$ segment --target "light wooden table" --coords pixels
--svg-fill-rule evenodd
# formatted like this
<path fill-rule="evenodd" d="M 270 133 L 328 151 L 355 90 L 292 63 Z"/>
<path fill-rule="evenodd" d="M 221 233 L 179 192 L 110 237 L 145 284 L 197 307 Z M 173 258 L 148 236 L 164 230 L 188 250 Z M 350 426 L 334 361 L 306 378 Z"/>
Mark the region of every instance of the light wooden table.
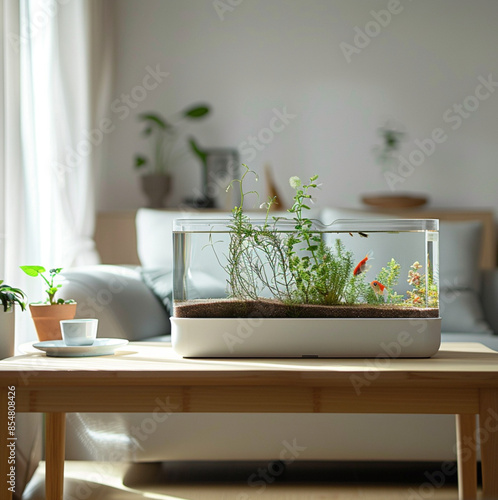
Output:
<path fill-rule="evenodd" d="M 438 354 L 430 359 L 392 359 L 377 361 L 358 359 L 220 359 L 202 360 L 182 359 L 163 343 L 131 343 L 111 356 L 87 358 L 50 358 L 38 351 L 0 361 L 0 477 L 5 478 L 8 472 L 8 386 L 15 386 L 16 412 L 46 412 L 46 498 L 52 500 L 63 499 L 63 487 L 65 431 L 65 412 L 157 412 L 157 398 L 169 398 L 171 411 L 185 412 L 360 413 L 404 413 L 455 414 L 457 418 L 459 493 L 461 499 L 476 499 L 476 413 L 480 416 L 479 432 L 481 447 L 484 500 L 498 499 L 498 353 L 476 343 L 444 343 Z M 9 498 L 5 479 L 1 479 L 0 498 Z"/>

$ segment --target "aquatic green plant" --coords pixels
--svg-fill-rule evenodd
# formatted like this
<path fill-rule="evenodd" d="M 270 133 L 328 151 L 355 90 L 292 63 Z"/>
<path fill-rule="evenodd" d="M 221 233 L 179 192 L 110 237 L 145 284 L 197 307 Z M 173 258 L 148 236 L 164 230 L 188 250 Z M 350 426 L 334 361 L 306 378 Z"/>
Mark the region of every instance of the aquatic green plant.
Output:
<path fill-rule="evenodd" d="M 232 210 L 232 221 L 229 226 L 230 236 L 225 268 L 228 276 L 229 295 L 233 298 L 257 300 L 265 289 L 271 296 L 289 304 L 295 303 L 332 305 L 357 303 L 360 297 L 365 295 L 367 288 L 358 277 L 353 276 L 354 262 L 352 252 L 346 251 L 343 243 L 338 238 L 333 249 L 325 244 L 320 234 L 313 230 L 313 221 L 304 215 L 304 211 L 310 209 L 307 202 L 312 200 L 311 190 L 318 188 L 317 176 L 310 177 L 310 184 L 302 184 L 298 177 L 291 177 L 290 184 L 295 189 L 294 204 L 288 212 L 294 214 L 293 219 L 274 218 L 270 219 L 270 210 L 276 199 L 270 198 L 259 207 L 267 209 L 264 223 L 260 226 L 253 225 L 250 220 L 244 213 L 242 208 L 245 197 L 249 194 L 258 194 L 254 191 L 244 192 L 243 183 L 246 176 L 251 173 L 257 175 L 244 164 L 246 170 L 240 179 L 234 180 L 231 185 L 239 184 L 241 203 Z M 293 230 L 286 234 L 276 229 L 279 222 L 292 222 Z"/>
<path fill-rule="evenodd" d="M 254 191 L 244 192 L 243 183 L 246 176 L 251 173 L 258 176 L 244 164 L 245 171 L 240 179 L 233 180 L 229 188 L 238 182 L 240 191 L 240 206 L 235 206 L 232 212 L 232 223 L 228 226 L 230 230 L 230 238 L 227 259 L 227 263 L 224 267 L 228 275 L 227 282 L 229 286 L 230 295 L 235 298 L 243 298 L 257 299 L 265 288 L 269 291 L 271 295 L 283 301 L 288 299 L 294 288 L 293 277 L 289 270 L 286 247 L 283 235 L 277 231 L 275 225 L 278 219 L 269 220 L 269 214 L 272 206 L 275 202 L 275 197 L 262 204 L 261 208 L 266 207 L 266 217 L 262 226 L 254 226 L 242 210 L 245 197 L 249 194 L 258 194 Z"/>
<path fill-rule="evenodd" d="M 290 177 L 290 184 L 296 191 L 293 205 L 288 211 L 294 215 L 295 231 L 289 236 L 287 241 L 289 268 L 296 284 L 296 289 L 289 299 L 295 302 L 312 304 L 335 305 L 355 300 L 353 290 L 347 290 L 350 283 L 350 277 L 354 268 L 353 253 L 346 251 L 340 239 L 336 240 L 334 251 L 326 245 L 319 234 L 313 231 L 313 221 L 305 216 L 303 210 L 310 210 L 307 202 L 312 200 L 311 190 L 318 188 L 317 180 L 318 176 L 311 176 L 309 184 L 303 184 L 298 177 Z"/>
<path fill-rule="evenodd" d="M 386 293 L 385 302 L 393 304 L 400 304 L 403 300 L 403 296 L 394 291 L 394 288 L 398 283 L 401 267 L 399 263 L 393 258 L 388 262 L 386 267 L 382 267 L 381 271 L 377 274 L 376 280 L 383 284 L 386 288 Z M 372 293 L 375 297 L 373 299 L 379 301 L 379 296 L 376 296 L 372 289 Z M 371 296 L 369 293 L 369 299 Z"/>
<path fill-rule="evenodd" d="M 404 301 L 408 305 L 422 307 L 437 307 L 438 301 L 438 288 L 436 283 L 434 283 L 433 277 L 430 272 L 428 278 L 419 271 L 424 267 L 417 261 L 410 266 L 410 268 L 407 281 L 413 288 L 407 291 L 408 298 Z"/>
<path fill-rule="evenodd" d="M 257 300 L 263 296 L 277 299 L 287 304 L 348 305 L 365 303 L 373 305 L 391 304 L 426 307 L 438 307 L 437 287 L 429 274 L 428 283 L 428 300 L 426 304 L 426 277 L 418 272 L 422 266 L 417 262 L 411 266 L 407 280 L 413 287 L 406 298 L 395 291 L 402 267 L 395 259 L 391 259 L 379 272 L 375 279 L 386 289 L 383 294 L 376 294 L 365 272 L 354 274 L 355 264 L 353 253 L 347 250 L 341 239 L 337 238 L 332 246 L 327 245 L 321 233 L 306 213 L 312 200 L 312 192 L 319 187 L 316 175 L 311 177 L 309 183 L 305 184 L 297 177 L 290 177 L 290 185 L 295 189 L 294 202 L 289 211 L 293 218 L 270 218 L 270 211 L 276 198 L 270 198 L 259 206 L 266 209 L 265 221 L 254 224 L 243 211 L 243 205 L 246 195 L 258 193 L 254 191 L 244 192 L 243 183 L 248 174 L 257 174 L 244 164 L 245 171 L 240 179 L 233 180 L 229 188 L 239 185 L 241 203 L 232 210 L 232 218 L 229 226 L 229 242 L 225 265 L 218 260 L 227 273 L 228 292 L 230 297 L 243 300 Z M 282 230 L 282 224 L 288 224 L 289 230 Z"/>

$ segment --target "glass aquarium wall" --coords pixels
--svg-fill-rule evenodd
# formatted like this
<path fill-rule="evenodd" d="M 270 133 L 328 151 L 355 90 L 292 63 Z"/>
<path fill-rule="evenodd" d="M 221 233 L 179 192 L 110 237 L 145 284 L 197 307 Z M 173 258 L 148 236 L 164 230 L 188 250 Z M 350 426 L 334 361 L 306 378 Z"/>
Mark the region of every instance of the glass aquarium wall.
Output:
<path fill-rule="evenodd" d="M 356 317 L 407 318 L 416 317 L 439 318 L 438 256 L 438 220 L 338 220 L 326 227 L 316 220 L 301 228 L 295 220 L 252 220 L 245 217 L 238 220 L 176 220 L 174 226 L 174 316 L 179 317 Z"/>

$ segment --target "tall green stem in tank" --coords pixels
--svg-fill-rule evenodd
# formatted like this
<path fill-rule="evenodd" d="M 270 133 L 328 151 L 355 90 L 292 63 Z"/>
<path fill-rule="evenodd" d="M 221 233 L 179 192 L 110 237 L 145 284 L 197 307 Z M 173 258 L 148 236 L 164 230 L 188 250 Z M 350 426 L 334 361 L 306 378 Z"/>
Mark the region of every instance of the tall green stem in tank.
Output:
<path fill-rule="evenodd" d="M 252 237 L 252 226 L 248 218 L 243 212 L 243 206 L 246 193 L 247 194 L 253 193 L 257 195 L 257 192 L 251 191 L 244 193 L 243 186 L 243 182 L 245 178 L 249 173 L 253 173 L 257 178 L 257 174 L 244 164 L 245 170 L 241 178 L 233 180 L 228 187 L 227 190 L 231 188 L 235 182 L 239 182 L 240 196 L 240 206 L 235 206 L 232 211 L 233 223 L 228 226 L 230 230 L 230 240 L 228 252 L 226 269 L 229 276 L 228 281 L 232 295 L 236 297 L 248 297 L 255 300 L 258 298 L 258 291 L 256 281 L 253 276 L 250 256 L 247 251 L 248 247 L 248 243 Z"/>
<path fill-rule="evenodd" d="M 294 204 L 288 211 L 294 215 L 295 226 L 294 227 L 295 231 L 290 235 L 287 242 L 288 252 L 289 267 L 294 277 L 298 290 L 299 295 L 304 302 L 309 303 L 312 284 L 312 272 L 318 267 L 319 263 L 316 254 L 321 238 L 311 233 L 312 222 L 309 218 L 303 217 L 303 210 L 310 210 L 310 208 L 305 202 L 312 199 L 308 189 L 319 187 L 314 182 L 319 176 L 314 176 L 310 178 L 310 185 L 303 184 L 298 176 L 292 176 L 289 181 L 291 187 L 295 189 Z M 298 244 L 306 243 L 304 247 L 297 250 L 300 252 L 308 252 L 304 255 L 300 256 L 295 248 Z"/>

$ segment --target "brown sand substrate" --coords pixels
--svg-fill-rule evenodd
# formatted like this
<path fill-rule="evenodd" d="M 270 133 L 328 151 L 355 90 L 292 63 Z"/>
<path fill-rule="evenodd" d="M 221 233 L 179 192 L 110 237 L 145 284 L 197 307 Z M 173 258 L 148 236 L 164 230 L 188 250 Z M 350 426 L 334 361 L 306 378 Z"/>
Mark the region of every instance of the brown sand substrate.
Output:
<path fill-rule="evenodd" d="M 174 316 L 181 318 L 235 318 L 248 317 L 271 318 L 435 318 L 439 317 L 439 308 L 431 308 L 396 306 L 387 304 L 372 305 L 364 304 L 327 306 L 321 305 L 289 305 L 276 300 L 266 299 L 244 301 L 233 299 L 206 299 L 181 302 L 176 302 L 174 306 Z"/>

